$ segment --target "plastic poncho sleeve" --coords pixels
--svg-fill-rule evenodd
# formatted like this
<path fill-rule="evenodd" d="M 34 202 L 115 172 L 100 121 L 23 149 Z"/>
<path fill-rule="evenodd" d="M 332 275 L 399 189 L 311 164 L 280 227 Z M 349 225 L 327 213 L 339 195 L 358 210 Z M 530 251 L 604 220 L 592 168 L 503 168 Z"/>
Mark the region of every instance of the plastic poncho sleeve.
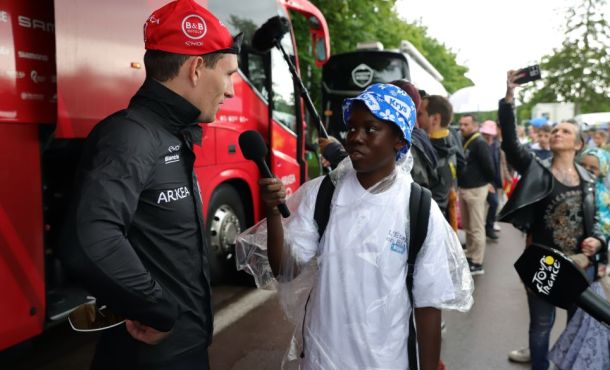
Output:
<path fill-rule="evenodd" d="M 282 220 L 284 232 L 283 260 L 281 264 L 280 274 L 277 278 L 278 281 L 290 281 L 298 275 L 306 264 L 310 262 L 317 252 L 319 243 L 318 229 L 313 217 L 316 198 L 323 176 L 307 182 L 288 198 L 287 205 L 291 212 L 291 217 Z M 275 282 L 267 257 L 267 229 L 266 218 L 238 236 L 236 250 L 236 261 L 238 269 L 243 269 L 254 277 L 256 285 L 260 288 L 274 288 Z"/>
<path fill-rule="evenodd" d="M 432 202 L 431 205 L 427 236 L 417 258 L 415 266 L 413 295 L 415 307 L 433 307 L 441 309 L 450 309 L 464 312 L 469 310 L 473 303 L 473 296 L 474 284 L 468 268 L 468 264 L 457 236 L 442 214 L 436 202 Z"/>

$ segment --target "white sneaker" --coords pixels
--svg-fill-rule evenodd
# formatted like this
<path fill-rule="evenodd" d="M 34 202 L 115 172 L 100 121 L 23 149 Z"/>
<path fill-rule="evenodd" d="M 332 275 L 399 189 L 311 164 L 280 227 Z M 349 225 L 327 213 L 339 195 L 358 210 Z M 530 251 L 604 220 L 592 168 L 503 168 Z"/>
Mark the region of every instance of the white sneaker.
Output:
<path fill-rule="evenodd" d="M 498 232 L 502 230 L 501 229 L 500 225 L 496 222 L 495 221 L 493 227 L 494 231 Z"/>
<path fill-rule="evenodd" d="M 523 349 L 515 350 L 511 351 L 508 356 L 509 360 L 514 362 L 521 363 L 527 363 L 531 362 L 531 356 L 529 348 L 521 348 Z"/>

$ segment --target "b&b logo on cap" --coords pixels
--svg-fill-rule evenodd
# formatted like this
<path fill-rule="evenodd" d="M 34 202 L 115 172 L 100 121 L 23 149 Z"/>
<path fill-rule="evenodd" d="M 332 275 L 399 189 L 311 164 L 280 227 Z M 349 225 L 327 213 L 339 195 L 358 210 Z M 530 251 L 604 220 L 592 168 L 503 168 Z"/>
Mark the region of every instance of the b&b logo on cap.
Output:
<path fill-rule="evenodd" d="M 207 32 L 207 26 L 204 20 L 200 15 L 192 14 L 185 17 L 182 22 L 182 29 L 184 34 L 191 39 L 196 40 L 203 38 Z"/>

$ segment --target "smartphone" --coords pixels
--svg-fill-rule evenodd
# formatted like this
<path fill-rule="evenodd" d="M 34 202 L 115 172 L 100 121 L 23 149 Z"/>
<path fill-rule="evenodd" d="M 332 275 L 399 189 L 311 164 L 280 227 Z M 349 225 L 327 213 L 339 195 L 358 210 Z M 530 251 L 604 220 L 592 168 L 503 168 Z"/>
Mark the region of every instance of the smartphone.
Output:
<path fill-rule="evenodd" d="M 524 74 L 523 76 L 515 80 L 514 82 L 518 84 L 521 84 L 541 79 L 541 74 L 539 65 L 533 65 L 521 69 L 517 72 L 520 74 Z"/>

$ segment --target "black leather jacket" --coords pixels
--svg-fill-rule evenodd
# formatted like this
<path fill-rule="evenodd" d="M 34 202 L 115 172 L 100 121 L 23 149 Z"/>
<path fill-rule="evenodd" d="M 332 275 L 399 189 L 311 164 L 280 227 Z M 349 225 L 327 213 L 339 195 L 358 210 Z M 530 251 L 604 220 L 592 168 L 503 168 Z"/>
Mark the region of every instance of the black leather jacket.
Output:
<path fill-rule="evenodd" d="M 519 143 L 516 133 L 515 120 L 512 105 L 501 99 L 498 113 L 503 137 L 502 148 L 505 152 L 508 163 L 518 172 L 522 175 L 514 191 L 499 215 L 499 221 L 507 222 L 524 232 L 529 232 L 534 221 L 535 208 L 537 203 L 553 192 L 554 184 L 554 178 L 550 170 L 551 161 L 541 161 Z M 601 241 L 602 247 L 593 262 L 600 261 L 603 252 L 606 248 L 606 241 L 599 229 L 596 213 L 594 192 L 595 186 L 592 176 L 580 165 L 576 164 L 576 168 L 580 178 L 583 195 L 583 213 L 585 236 L 591 236 Z"/>

